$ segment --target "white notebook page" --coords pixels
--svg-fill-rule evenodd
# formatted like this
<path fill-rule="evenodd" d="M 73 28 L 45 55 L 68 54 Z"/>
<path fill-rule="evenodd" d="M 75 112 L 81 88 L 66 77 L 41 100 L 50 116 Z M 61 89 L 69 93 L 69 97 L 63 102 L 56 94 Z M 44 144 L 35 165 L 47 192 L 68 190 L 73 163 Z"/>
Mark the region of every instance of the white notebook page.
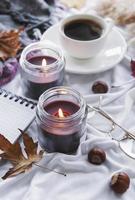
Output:
<path fill-rule="evenodd" d="M 25 130 L 31 123 L 34 120 L 35 116 L 35 110 L 36 106 L 33 106 L 33 104 L 21 99 L 20 99 L 11 94 L 6 95 L 8 93 L 4 91 L 3 90 L 2 95 L 0 90 L 0 92 L 0 134 L 4 135 L 10 142 L 14 143 L 19 136 L 20 136 L 20 131 L 17 129 Z M 14 96 L 11 100 L 10 98 L 11 96 Z M 18 98 L 19 99 L 19 100 L 15 102 Z M 21 104 L 22 100 L 24 102 Z M 4 96 L 5 95 L 5 98 Z"/>

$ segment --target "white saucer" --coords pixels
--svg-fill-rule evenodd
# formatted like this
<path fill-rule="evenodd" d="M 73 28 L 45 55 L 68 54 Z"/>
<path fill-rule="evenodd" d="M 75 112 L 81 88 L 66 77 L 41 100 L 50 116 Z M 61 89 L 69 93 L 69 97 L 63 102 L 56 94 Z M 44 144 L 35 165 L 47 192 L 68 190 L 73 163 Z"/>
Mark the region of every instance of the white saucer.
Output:
<path fill-rule="evenodd" d="M 125 39 L 117 29 L 115 26 L 112 31 L 110 33 L 108 37 L 108 39 L 104 48 L 102 52 L 97 56 L 93 58 L 87 59 L 77 59 L 70 56 L 65 52 L 66 62 L 66 71 L 71 73 L 82 74 L 89 74 L 102 72 L 110 69 L 113 67 L 115 67 L 123 58 L 127 49 L 127 45 Z M 59 40 L 59 24 L 56 24 L 50 28 L 43 34 L 42 39 L 43 40 L 49 40 L 62 47 Z"/>

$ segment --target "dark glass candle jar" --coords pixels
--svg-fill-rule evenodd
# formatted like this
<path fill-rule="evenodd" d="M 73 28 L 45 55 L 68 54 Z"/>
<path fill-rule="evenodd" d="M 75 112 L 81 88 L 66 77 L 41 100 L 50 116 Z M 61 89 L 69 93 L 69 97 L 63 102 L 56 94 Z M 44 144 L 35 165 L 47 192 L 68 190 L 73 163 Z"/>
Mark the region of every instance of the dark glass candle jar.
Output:
<path fill-rule="evenodd" d="M 47 151 L 50 152 L 58 152 L 70 154 L 76 151 L 80 143 L 80 139 L 83 135 L 85 133 L 86 127 L 87 107 L 85 101 L 81 95 L 76 91 L 70 88 L 66 87 L 62 86 L 64 87 L 57 87 L 47 90 L 39 99 L 38 106 L 37 104 L 36 120 L 39 128 L 38 137 L 40 145 Z"/>
<path fill-rule="evenodd" d="M 63 84 L 64 74 L 65 60 L 62 52 L 57 46 L 52 44 L 52 43 L 46 41 L 44 42 L 37 42 L 30 45 L 26 47 L 23 51 L 20 59 L 21 71 L 22 82 L 24 94 L 26 97 L 38 100 L 39 96 L 46 90 L 52 87 L 59 86 Z"/>

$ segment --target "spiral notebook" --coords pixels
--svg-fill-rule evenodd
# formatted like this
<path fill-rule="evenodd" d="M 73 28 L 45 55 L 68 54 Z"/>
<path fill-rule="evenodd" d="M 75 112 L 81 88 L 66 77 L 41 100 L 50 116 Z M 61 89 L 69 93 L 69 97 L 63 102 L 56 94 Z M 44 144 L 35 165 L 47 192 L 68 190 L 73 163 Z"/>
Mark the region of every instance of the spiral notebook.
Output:
<path fill-rule="evenodd" d="M 35 118 L 35 113 L 36 103 L 29 100 L 13 94 L 12 93 L 2 89 L 0 89 L 0 134 L 4 135 L 9 141 L 13 143 L 18 139 L 21 134 L 19 130 L 18 129 L 25 131 Z"/>

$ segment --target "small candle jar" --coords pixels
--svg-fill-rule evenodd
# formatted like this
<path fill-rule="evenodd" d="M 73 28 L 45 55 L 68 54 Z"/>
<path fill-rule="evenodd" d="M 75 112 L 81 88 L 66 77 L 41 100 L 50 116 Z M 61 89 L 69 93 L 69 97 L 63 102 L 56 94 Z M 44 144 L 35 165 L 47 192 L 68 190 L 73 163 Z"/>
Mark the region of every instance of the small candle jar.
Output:
<path fill-rule="evenodd" d="M 85 133 L 86 127 L 87 108 L 86 103 L 82 96 L 78 92 L 73 89 L 66 87 L 62 86 L 64 87 L 56 87 L 48 90 L 44 93 L 42 95 L 39 99 L 38 106 L 37 104 L 36 119 L 39 128 L 38 137 L 40 145 L 47 151 L 50 152 L 58 152 L 70 154 L 76 151 L 80 143 L 80 139 L 83 135 Z"/>
<path fill-rule="evenodd" d="M 31 98 L 37 100 L 42 93 L 46 90 L 52 87 L 59 86 L 63 84 L 64 77 L 64 73 L 65 61 L 62 51 L 55 45 L 49 42 L 45 41 L 46 42 L 38 42 L 31 44 L 24 49 L 21 55 L 20 62 L 21 68 L 21 72 L 23 88 L 24 95 L 29 98 Z"/>

